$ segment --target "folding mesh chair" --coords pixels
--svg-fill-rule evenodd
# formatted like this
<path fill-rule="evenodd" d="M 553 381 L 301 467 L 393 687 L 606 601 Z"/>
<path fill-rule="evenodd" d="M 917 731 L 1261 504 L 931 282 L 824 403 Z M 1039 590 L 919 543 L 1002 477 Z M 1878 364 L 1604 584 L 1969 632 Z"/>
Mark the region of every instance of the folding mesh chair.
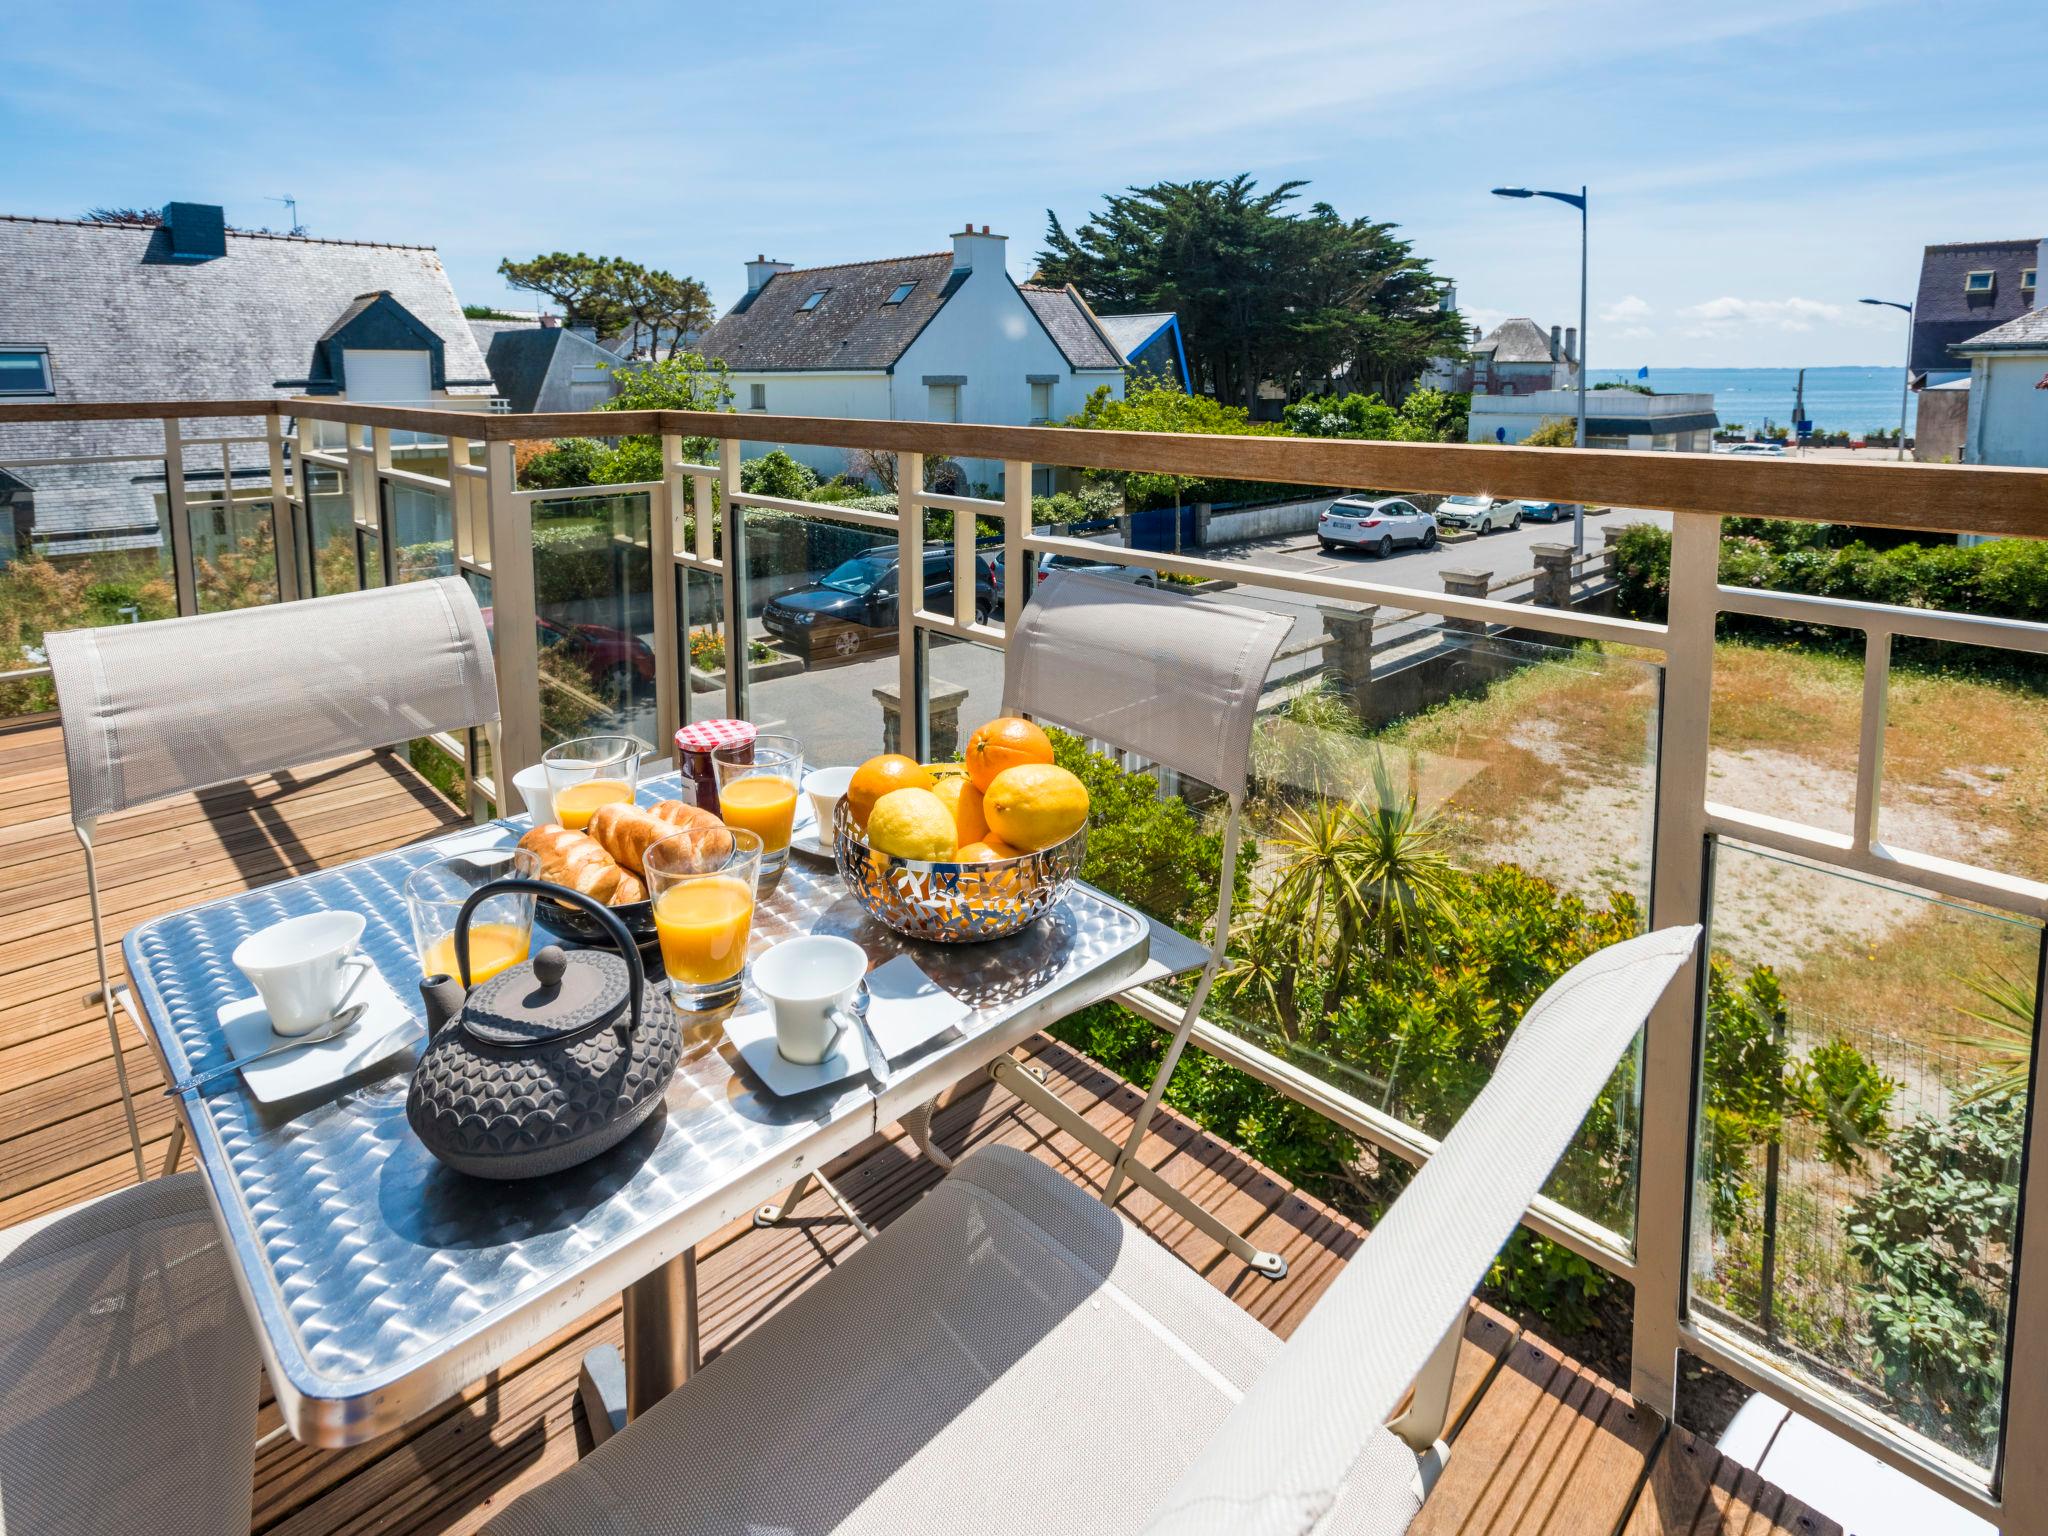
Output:
<path fill-rule="evenodd" d="M 73 826 L 84 850 L 100 993 L 138 1177 L 148 1178 L 110 984 L 93 836 L 103 815 L 211 787 L 434 734 L 485 725 L 498 718 L 497 692 L 484 620 L 465 581 L 447 578 L 238 611 L 51 634 L 47 638 L 65 745 Z M 176 1125 L 165 1171 L 175 1166 L 185 1127 Z"/>
<path fill-rule="evenodd" d="M 1148 1094 L 1121 1146 L 1111 1142 L 1013 1061 L 995 1063 L 998 1080 L 1104 1156 L 1112 1168 L 1102 1198 L 1113 1205 L 1132 1183 L 1171 1207 L 1264 1275 L 1284 1277 L 1285 1259 L 1257 1248 L 1139 1160 L 1139 1149 L 1226 955 L 1252 732 L 1263 684 L 1292 619 L 1072 572 L 1056 572 L 1038 586 L 1009 640 L 1005 666 L 1005 711 L 1061 726 L 1222 791 L 1228 800 L 1220 884 L 1208 953 Z M 925 1147 L 929 1119 L 922 1111 L 912 1133 Z"/>

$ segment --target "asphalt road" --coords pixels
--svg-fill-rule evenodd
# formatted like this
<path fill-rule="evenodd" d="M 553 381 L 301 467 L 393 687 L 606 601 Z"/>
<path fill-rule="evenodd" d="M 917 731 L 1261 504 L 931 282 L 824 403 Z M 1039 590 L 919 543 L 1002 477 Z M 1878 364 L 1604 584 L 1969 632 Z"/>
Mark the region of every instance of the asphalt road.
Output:
<path fill-rule="evenodd" d="M 1313 534 L 1285 536 L 1203 552 L 1206 558 L 1372 582 L 1381 585 L 1441 593 L 1443 571 L 1480 570 L 1499 578 L 1533 569 L 1535 543 L 1570 543 L 1571 525 L 1525 522 L 1522 527 L 1432 549 L 1404 549 L 1383 561 L 1365 553 L 1321 551 Z M 812 766 L 855 762 L 882 750 L 882 712 L 873 690 L 896 684 L 897 665 L 893 648 L 846 664 L 820 666 L 799 674 L 754 685 L 750 714 L 764 730 L 787 730 L 805 740 L 807 760 Z M 967 690 L 959 712 L 962 733 L 1000 713 L 1002 653 L 988 647 L 939 639 L 931 648 L 930 665 L 935 696 L 949 687 Z M 1289 641 L 1296 644 L 1321 632 L 1318 598 L 1241 586 L 1218 596 L 1220 601 L 1289 615 L 1297 621 Z M 1603 527 L 1641 521 L 1669 527 L 1668 513 L 1630 509 L 1615 509 L 1586 519 L 1587 548 L 1601 549 Z M 1311 664 L 1313 658 L 1282 663 L 1281 672 Z"/>

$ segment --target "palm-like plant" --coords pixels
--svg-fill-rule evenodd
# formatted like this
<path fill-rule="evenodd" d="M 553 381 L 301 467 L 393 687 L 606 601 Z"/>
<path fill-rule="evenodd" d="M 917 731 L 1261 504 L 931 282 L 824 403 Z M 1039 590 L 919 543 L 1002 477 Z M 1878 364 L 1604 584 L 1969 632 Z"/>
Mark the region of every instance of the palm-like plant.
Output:
<path fill-rule="evenodd" d="M 1984 1027 L 1981 1031 L 1950 1036 L 1952 1044 L 1981 1053 L 1978 1082 L 1961 1097 L 1965 1104 L 2028 1088 L 2037 1008 L 2032 984 L 1998 970 L 1984 976 L 1959 978 L 1984 1003 L 1980 1008 L 1962 1007 L 1958 1010 Z"/>

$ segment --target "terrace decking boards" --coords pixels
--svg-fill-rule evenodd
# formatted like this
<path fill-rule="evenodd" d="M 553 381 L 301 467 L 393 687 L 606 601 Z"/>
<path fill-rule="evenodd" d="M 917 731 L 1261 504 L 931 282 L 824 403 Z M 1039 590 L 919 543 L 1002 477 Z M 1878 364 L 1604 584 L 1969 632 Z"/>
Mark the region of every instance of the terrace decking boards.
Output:
<path fill-rule="evenodd" d="M 1454 1454 L 1413 1529 L 1431 1536 L 1774 1536 L 1838 1536 L 1840 1528 L 1652 1414 L 1492 1309 L 1472 1307 L 1451 1403 Z M 133 1176 L 106 1034 L 97 1004 L 80 854 L 69 827 L 61 747 L 54 722 L 0 728 L 0 1227 L 129 1183 Z M 574 1404 L 578 1361 L 592 1344 L 620 1340 L 615 1300 L 394 1436 L 342 1452 L 315 1451 L 281 1436 L 255 1456 L 255 1532 L 409 1536 L 473 1531 L 515 1495 L 569 1465 L 589 1442 Z M 99 836 L 116 975 L 120 935 L 145 916 L 434 834 L 463 820 L 398 757 L 372 754 L 109 818 Z M 1269 1283 L 1140 1191 L 1122 1209 L 1270 1329 L 1288 1335 L 1366 1237 L 1361 1227 L 1164 1109 L 1145 1140 L 1144 1160 L 1291 1264 L 1289 1279 Z M 712 1358 L 851 1253 L 861 1240 L 820 1189 L 770 1231 L 736 1222 L 699 1247 L 702 1344 Z M 957 1087 L 934 1119 L 935 1140 L 955 1155 L 989 1140 L 1017 1146 L 1098 1189 L 1108 1170 L 1094 1154 L 982 1077 Z M 906 1210 L 941 1177 L 896 1127 L 833 1164 L 838 1189 L 878 1228 Z M 1041 1036 L 1019 1053 L 1071 1107 L 1115 1139 L 1127 1131 L 1140 1094 L 1081 1056 Z M 172 1123 L 148 1050 L 130 1034 L 127 1060 L 155 1171 Z M 260 1433 L 280 1424 L 266 1391 Z"/>

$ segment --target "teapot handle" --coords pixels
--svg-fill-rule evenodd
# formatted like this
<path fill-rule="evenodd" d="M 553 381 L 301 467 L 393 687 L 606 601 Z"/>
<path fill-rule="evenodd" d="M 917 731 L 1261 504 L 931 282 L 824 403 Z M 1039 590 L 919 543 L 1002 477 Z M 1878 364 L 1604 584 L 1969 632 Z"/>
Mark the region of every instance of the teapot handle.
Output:
<path fill-rule="evenodd" d="M 459 978 L 465 990 L 469 988 L 469 926 L 473 911 L 481 902 L 495 894 L 531 891 L 539 898 L 555 899 L 578 907 L 604 927 L 628 967 L 631 1029 L 636 1035 L 642 1023 L 642 996 L 646 983 L 644 963 L 628 928 L 608 907 L 582 892 L 550 882 L 519 877 L 505 877 L 486 882 L 472 891 L 459 912 L 454 929 L 454 945 Z"/>

